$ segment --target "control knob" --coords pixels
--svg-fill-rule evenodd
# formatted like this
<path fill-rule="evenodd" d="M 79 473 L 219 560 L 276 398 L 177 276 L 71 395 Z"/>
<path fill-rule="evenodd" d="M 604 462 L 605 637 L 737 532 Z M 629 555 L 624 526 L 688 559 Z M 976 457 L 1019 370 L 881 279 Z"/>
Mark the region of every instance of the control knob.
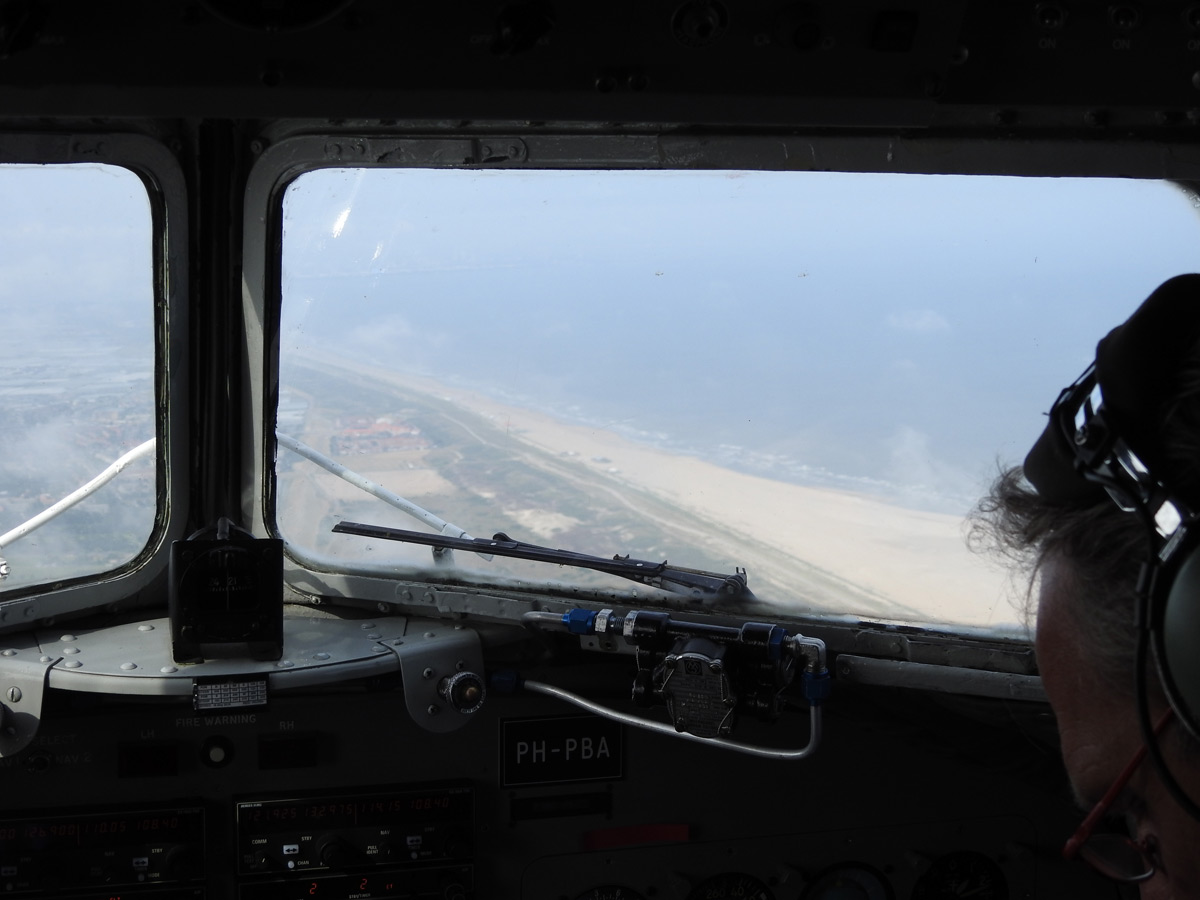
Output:
<path fill-rule="evenodd" d="M 338 869 L 346 868 L 354 864 L 357 854 L 354 847 L 343 839 L 335 835 L 329 835 L 322 838 L 317 845 L 317 855 L 322 865 L 329 868 Z"/>
<path fill-rule="evenodd" d="M 474 713 L 482 706 L 486 693 L 483 679 L 478 675 L 469 671 L 460 671 L 444 679 L 439 686 L 439 693 L 453 709 L 464 714 Z"/>

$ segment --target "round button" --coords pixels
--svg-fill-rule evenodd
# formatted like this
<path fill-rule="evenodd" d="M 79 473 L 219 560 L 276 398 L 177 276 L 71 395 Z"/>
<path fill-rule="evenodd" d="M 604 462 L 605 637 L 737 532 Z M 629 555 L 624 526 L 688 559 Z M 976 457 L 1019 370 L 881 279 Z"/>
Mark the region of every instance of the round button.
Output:
<path fill-rule="evenodd" d="M 211 768 L 221 768 L 231 763 L 235 755 L 235 749 L 233 743 L 224 736 L 213 736 L 206 739 L 201 746 L 201 762 Z"/>

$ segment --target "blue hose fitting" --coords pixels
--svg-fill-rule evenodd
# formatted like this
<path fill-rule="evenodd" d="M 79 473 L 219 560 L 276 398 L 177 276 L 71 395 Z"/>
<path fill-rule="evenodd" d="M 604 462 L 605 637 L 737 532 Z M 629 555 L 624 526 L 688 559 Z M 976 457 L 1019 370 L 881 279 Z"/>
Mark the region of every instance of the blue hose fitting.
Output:
<path fill-rule="evenodd" d="M 597 613 L 591 610 L 576 608 L 562 615 L 562 621 L 570 633 L 578 635 L 595 634 L 594 625 Z"/>
<path fill-rule="evenodd" d="M 827 669 L 816 673 L 805 671 L 802 677 L 804 695 L 811 705 L 816 706 L 829 697 L 832 689 L 832 680 Z"/>

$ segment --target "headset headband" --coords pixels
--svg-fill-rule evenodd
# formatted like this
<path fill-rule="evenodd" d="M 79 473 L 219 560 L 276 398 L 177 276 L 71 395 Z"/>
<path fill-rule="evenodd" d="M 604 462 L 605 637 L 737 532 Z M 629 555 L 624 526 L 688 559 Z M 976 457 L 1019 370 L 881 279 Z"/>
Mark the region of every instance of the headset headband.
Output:
<path fill-rule="evenodd" d="M 1098 343 L 1095 362 L 1075 383 L 1062 392 L 1051 411 L 1048 425 L 1025 459 L 1024 474 L 1041 496 L 1053 504 L 1086 505 L 1102 500 L 1105 491 L 1132 490 L 1134 497 L 1114 497 L 1125 510 L 1142 494 L 1141 504 L 1160 504 L 1168 497 L 1187 510 L 1200 510 L 1200 499 L 1180 492 L 1161 439 L 1164 399 L 1175 393 L 1181 364 L 1200 339 L 1200 273 L 1174 277 L 1157 288 L 1129 318 Z M 1151 520 L 1158 509 L 1149 509 Z"/>

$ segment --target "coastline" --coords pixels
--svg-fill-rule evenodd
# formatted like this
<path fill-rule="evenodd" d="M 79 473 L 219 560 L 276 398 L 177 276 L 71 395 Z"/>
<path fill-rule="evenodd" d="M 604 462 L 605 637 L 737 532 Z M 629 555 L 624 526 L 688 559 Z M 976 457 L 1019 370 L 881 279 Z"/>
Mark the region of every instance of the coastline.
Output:
<path fill-rule="evenodd" d="M 996 562 L 971 552 L 966 545 L 965 520 L 948 514 L 905 509 L 866 495 L 830 488 L 795 485 L 739 472 L 694 457 L 678 455 L 637 443 L 602 428 L 563 422 L 543 413 L 503 403 L 475 390 L 456 388 L 424 377 L 388 373 L 388 377 L 448 402 L 537 451 L 578 462 L 634 492 L 647 493 L 669 502 L 711 530 L 714 540 L 731 531 L 774 553 L 806 561 L 823 572 L 904 609 L 915 610 L 924 622 L 978 626 L 1014 625 L 1021 619 L 1009 597 L 1009 575 Z"/>

